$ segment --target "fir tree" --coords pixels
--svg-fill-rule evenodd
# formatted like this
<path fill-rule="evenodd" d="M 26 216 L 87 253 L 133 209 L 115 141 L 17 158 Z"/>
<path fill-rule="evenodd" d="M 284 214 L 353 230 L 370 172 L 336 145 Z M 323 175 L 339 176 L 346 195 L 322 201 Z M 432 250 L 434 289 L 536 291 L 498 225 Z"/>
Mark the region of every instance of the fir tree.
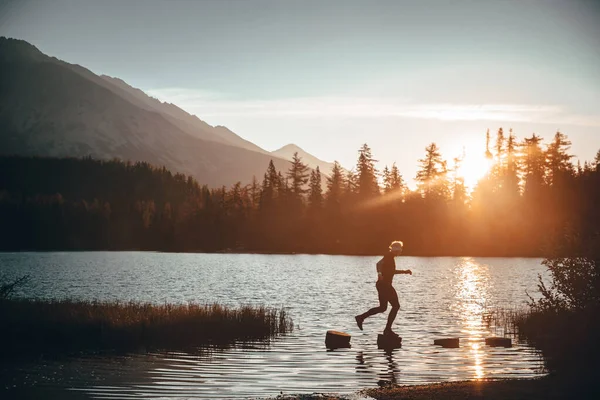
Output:
<path fill-rule="evenodd" d="M 523 150 L 522 163 L 522 167 L 524 174 L 524 194 L 538 194 L 544 183 L 545 169 L 545 160 L 544 153 L 540 145 L 542 138 L 534 134 L 529 138 L 525 138 L 522 145 Z"/>
<path fill-rule="evenodd" d="M 547 168 L 546 183 L 551 186 L 556 184 L 563 178 L 565 174 L 569 174 L 573 172 L 573 168 L 571 161 L 572 155 L 568 154 L 571 144 L 566 135 L 562 134 L 561 132 L 557 132 L 552 143 L 548 145 L 546 152 L 546 162 Z"/>
<path fill-rule="evenodd" d="M 253 176 L 252 182 L 250 186 L 249 191 L 250 203 L 252 208 L 255 209 L 258 207 L 260 200 L 261 192 L 259 184 L 256 178 L 256 176 Z"/>
<path fill-rule="evenodd" d="M 426 149 L 426 155 L 424 159 L 418 160 L 420 164 L 420 168 L 416 175 L 416 179 L 418 183 L 418 187 L 422 197 L 426 199 L 449 199 L 449 190 L 447 180 L 447 166 L 441 155 L 439 149 L 435 143 L 431 143 Z"/>
<path fill-rule="evenodd" d="M 373 159 L 371 150 L 367 144 L 364 144 L 359 150 L 359 155 L 356 168 L 357 174 L 357 193 L 360 199 L 365 199 L 370 198 L 378 194 L 379 194 L 379 187 L 377 181 L 377 172 L 375 168 L 375 164 L 376 160 Z"/>
<path fill-rule="evenodd" d="M 517 148 L 518 144 L 511 128 L 509 131 L 509 136 L 507 140 L 506 155 L 506 167 L 504 177 L 504 192 L 511 198 L 518 197 L 520 191 L 519 188 L 519 170 Z"/>
<path fill-rule="evenodd" d="M 391 169 L 390 174 L 390 184 L 392 191 L 396 192 L 400 192 L 402 194 L 405 192 L 406 188 L 402 175 L 401 175 L 397 166 L 395 162 L 394 162 Z"/>
<path fill-rule="evenodd" d="M 322 189 L 321 182 L 321 175 L 318 165 L 315 170 L 312 171 L 310 176 L 309 191 L 309 208 L 313 211 L 318 210 L 322 207 L 323 199 Z"/>
<path fill-rule="evenodd" d="M 290 188 L 290 195 L 296 200 L 300 200 L 305 193 L 307 193 L 306 185 L 309 179 L 309 169 L 307 165 L 302 162 L 301 158 L 298 154 L 298 152 L 295 152 L 292 159 L 290 168 L 287 173 L 287 177 L 289 178 Z"/>
<path fill-rule="evenodd" d="M 279 190 L 281 184 L 280 179 L 281 174 L 277 172 L 272 159 L 270 161 L 267 170 L 264 176 L 261 193 L 261 202 L 260 206 L 262 210 L 263 209 L 273 206 L 274 202 Z"/>
<path fill-rule="evenodd" d="M 490 135 L 489 128 L 486 133 L 486 146 L 485 155 L 487 159 L 492 159 L 493 157 L 493 156 L 489 148 L 490 148 Z"/>
<path fill-rule="evenodd" d="M 334 165 L 332 169 L 331 174 L 327 179 L 327 188 L 326 199 L 328 206 L 335 205 L 339 206 L 343 192 L 344 188 L 344 178 L 343 171 L 338 161 L 334 161 Z"/>
<path fill-rule="evenodd" d="M 388 169 L 387 164 L 382 171 L 383 185 L 384 193 L 388 193 L 392 191 L 391 178 L 390 170 Z"/>

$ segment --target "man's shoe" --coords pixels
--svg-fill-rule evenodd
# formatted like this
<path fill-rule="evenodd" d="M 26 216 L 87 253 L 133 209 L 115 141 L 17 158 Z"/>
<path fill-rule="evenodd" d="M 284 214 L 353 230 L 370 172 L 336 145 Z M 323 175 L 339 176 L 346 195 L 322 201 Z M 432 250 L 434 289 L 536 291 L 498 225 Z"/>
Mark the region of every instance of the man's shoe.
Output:
<path fill-rule="evenodd" d="M 356 316 L 355 319 L 358 326 L 360 330 L 363 330 L 363 321 L 364 321 L 360 316 Z"/>

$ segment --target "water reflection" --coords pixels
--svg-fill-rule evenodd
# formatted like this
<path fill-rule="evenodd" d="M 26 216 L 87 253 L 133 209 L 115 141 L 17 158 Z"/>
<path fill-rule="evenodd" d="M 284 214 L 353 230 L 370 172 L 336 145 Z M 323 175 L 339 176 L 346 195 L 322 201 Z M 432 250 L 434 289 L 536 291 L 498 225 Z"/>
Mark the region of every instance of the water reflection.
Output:
<path fill-rule="evenodd" d="M 381 386 L 401 383 L 400 378 L 401 370 L 395 358 L 395 354 L 398 350 L 383 350 L 376 353 L 367 353 L 363 351 L 357 351 L 356 356 L 357 365 L 356 366 L 356 373 L 359 374 L 369 375 L 377 379 L 377 384 Z"/>
<path fill-rule="evenodd" d="M 401 372 L 397 364 L 394 359 L 394 350 L 385 350 L 385 358 L 387 362 L 387 372 L 383 375 L 386 379 L 390 381 L 391 384 L 397 384 L 398 381 L 397 377 Z"/>
<path fill-rule="evenodd" d="M 472 361 L 473 377 L 479 379 L 485 377 L 485 371 L 483 367 L 485 356 L 481 343 L 484 339 L 484 333 L 483 314 L 485 310 L 489 295 L 490 285 L 489 267 L 485 264 L 475 262 L 472 258 L 468 257 L 462 259 L 457 266 L 456 271 L 459 278 L 456 284 L 456 291 L 458 300 L 457 305 L 463 328 L 461 332 L 464 336 L 460 341 L 466 341 L 469 348 L 469 355 Z"/>

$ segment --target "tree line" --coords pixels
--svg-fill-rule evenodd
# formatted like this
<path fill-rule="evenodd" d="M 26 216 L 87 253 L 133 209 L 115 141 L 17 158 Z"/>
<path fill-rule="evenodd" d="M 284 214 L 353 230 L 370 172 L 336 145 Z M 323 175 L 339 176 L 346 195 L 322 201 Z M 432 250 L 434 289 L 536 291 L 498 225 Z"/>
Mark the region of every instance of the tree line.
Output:
<path fill-rule="evenodd" d="M 569 229 L 585 237 L 597 236 L 600 225 L 600 151 L 593 162 L 575 165 L 569 152 L 571 144 L 567 136 L 558 131 L 547 145 L 535 134 L 519 141 L 511 130 L 506 134 L 501 127 L 493 138 L 488 131 L 485 153 L 491 167 L 471 193 L 460 173 L 462 156 L 446 161 L 436 143 L 429 144 L 419 162 L 416 190 L 410 190 L 395 163 L 378 172 L 372 151 L 366 143 L 359 149 L 356 166 L 348 172 L 336 161 L 332 170 L 324 174 L 318 168 L 310 169 L 296 153 L 287 171 L 277 171 L 271 161 L 263 177 L 247 185 L 237 183 L 231 187 L 209 188 L 190 177 L 142 162 L 135 163 L 113 160 L 0 157 L 0 250 L 119 250 L 279 252 L 350 254 L 375 254 L 383 252 L 391 239 L 405 241 L 407 255 L 539 256 L 553 237 Z"/>

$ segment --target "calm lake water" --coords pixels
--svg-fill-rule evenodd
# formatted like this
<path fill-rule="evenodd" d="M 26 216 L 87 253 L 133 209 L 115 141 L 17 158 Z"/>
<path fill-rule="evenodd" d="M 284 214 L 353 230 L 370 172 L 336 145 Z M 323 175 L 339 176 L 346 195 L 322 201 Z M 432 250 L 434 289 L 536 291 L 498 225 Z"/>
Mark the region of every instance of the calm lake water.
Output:
<path fill-rule="evenodd" d="M 368 318 L 361 332 L 355 325 L 354 316 L 377 305 L 375 264 L 379 257 L 361 257 L 318 255 L 174 254 L 143 252 L 56 252 L 52 253 L 0 253 L 0 275 L 8 279 L 30 273 L 32 281 L 17 294 L 26 297 L 177 302 L 221 303 L 232 306 L 250 304 L 287 308 L 296 326 L 292 335 L 278 338 L 267 345 L 259 343 L 230 349 L 210 351 L 200 355 L 178 354 L 133 355 L 128 357 L 92 357 L 20 366 L 19 379 L 5 384 L 5 389 L 62 391 L 67 395 L 86 398 L 259 398 L 294 393 L 352 393 L 363 388 L 376 386 L 382 380 L 403 384 L 414 384 L 482 378 L 532 377 L 541 374 L 541 359 L 536 351 L 515 340 L 512 348 L 489 348 L 483 338 L 503 333 L 487 327 L 482 317 L 484 312 L 498 306 L 511 308 L 524 305 L 528 293 L 536 297 L 537 275 L 547 276 L 540 259 L 510 258 L 441 258 L 397 257 L 397 269 L 412 269 L 413 275 L 397 275 L 394 280 L 402 306 L 393 329 L 403 337 L 403 347 L 391 352 L 377 349 L 377 335 L 384 327 L 387 313 Z M 327 351 L 324 345 L 325 333 L 329 328 L 352 333 L 352 348 Z M 433 345 L 433 339 L 446 337 L 461 337 L 461 348 L 445 349 Z"/>

